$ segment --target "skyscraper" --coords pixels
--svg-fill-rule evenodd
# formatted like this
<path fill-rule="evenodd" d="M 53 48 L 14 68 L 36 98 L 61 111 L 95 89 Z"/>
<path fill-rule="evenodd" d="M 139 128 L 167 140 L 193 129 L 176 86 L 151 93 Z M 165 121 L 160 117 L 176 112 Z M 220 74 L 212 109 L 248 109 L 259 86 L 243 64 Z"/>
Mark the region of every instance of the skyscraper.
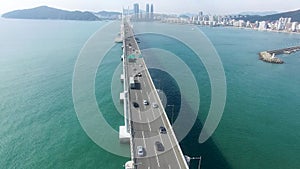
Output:
<path fill-rule="evenodd" d="M 153 12 L 154 14 L 154 8 L 152 3 L 151 5 L 150 11 L 151 13 L 151 19 L 155 18 L 154 17 Z"/>
<path fill-rule="evenodd" d="M 150 19 L 149 18 L 149 4 L 146 4 L 146 20 Z"/>
<path fill-rule="evenodd" d="M 146 4 L 146 12 L 149 13 L 149 4 Z"/>
<path fill-rule="evenodd" d="M 137 20 L 139 16 L 139 5 L 140 4 L 136 3 L 134 5 L 134 15 Z"/>

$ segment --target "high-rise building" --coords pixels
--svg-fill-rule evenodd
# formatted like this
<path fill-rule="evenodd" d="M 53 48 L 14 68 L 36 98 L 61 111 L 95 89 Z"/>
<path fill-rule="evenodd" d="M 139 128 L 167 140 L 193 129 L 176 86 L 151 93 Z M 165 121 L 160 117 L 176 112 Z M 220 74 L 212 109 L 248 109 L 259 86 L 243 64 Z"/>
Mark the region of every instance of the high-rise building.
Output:
<path fill-rule="evenodd" d="M 148 14 L 150 10 L 149 9 L 149 4 L 146 4 L 146 11 Z"/>
<path fill-rule="evenodd" d="M 149 4 L 146 4 L 146 19 L 149 19 L 149 11 L 150 13 L 149 8 Z"/>
<path fill-rule="evenodd" d="M 152 3 L 150 9 L 151 15 L 151 19 L 154 19 L 154 13 L 153 15 L 154 11 L 154 7 Z"/>
<path fill-rule="evenodd" d="M 200 11 L 197 18 L 198 22 L 202 20 L 203 20 L 203 13 L 204 12 Z"/>
<path fill-rule="evenodd" d="M 266 21 L 261 21 L 260 23 L 259 21 L 259 25 L 258 29 L 261 30 L 266 30 L 267 29 L 267 25 Z"/>
<path fill-rule="evenodd" d="M 140 4 L 136 3 L 134 5 L 134 15 L 137 20 L 139 16 L 139 5 Z"/>
<path fill-rule="evenodd" d="M 291 31 L 294 32 L 295 32 L 297 28 L 298 22 L 292 22 Z"/>

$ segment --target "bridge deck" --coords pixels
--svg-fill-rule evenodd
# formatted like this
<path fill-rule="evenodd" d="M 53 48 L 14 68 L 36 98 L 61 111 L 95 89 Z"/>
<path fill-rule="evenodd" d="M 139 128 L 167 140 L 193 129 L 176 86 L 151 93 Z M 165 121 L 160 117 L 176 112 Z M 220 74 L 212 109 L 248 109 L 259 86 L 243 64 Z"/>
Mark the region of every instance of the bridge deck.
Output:
<path fill-rule="evenodd" d="M 135 88 L 131 89 L 129 84 L 128 95 L 129 93 L 129 108 L 131 123 L 131 132 L 132 136 L 131 147 L 134 154 L 133 159 L 136 168 L 141 169 L 159 168 L 170 169 L 187 169 L 188 167 L 177 140 L 173 130 L 167 117 L 163 106 L 160 100 L 145 63 L 143 58 L 141 56 L 141 52 L 135 39 L 133 31 L 127 21 L 124 21 L 124 38 L 123 45 L 125 49 L 124 57 L 125 77 L 128 83 L 130 77 L 134 77 L 136 83 Z M 144 155 L 140 157 L 137 153 L 137 146 L 142 146 L 144 151 Z M 163 146 L 163 151 L 158 150 L 155 144 L 158 140 Z M 160 133 L 159 130 L 161 126 L 165 127 L 167 131 L 165 134 Z M 148 105 L 143 104 L 143 100 L 147 100 Z"/>

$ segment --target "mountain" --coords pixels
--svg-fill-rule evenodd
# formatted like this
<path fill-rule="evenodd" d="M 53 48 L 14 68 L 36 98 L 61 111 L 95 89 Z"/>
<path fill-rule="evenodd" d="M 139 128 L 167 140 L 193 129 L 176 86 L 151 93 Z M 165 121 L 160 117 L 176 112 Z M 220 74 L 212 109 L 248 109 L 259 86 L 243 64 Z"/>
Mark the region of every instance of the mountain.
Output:
<path fill-rule="evenodd" d="M 121 14 L 122 16 L 122 13 L 118 12 L 101 11 L 93 14 L 95 14 L 95 15 L 101 19 L 118 19 Z"/>
<path fill-rule="evenodd" d="M 192 18 L 193 16 L 197 16 L 197 14 L 189 13 L 184 13 L 180 14 L 180 16 L 189 17 L 187 18 Z"/>
<path fill-rule="evenodd" d="M 190 17 L 190 16 L 183 14 L 179 15 L 180 19 L 181 18 L 189 19 Z"/>
<path fill-rule="evenodd" d="M 253 22 L 258 21 L 275 21 L 282 17 L 284 18 L 288 18 L 288 17 L 292 18 L 292 22 L 300 22 L 300 10 L 295 10 L 297 11 L 292 11 L 280 13 L 269 15 L 264 16 L 252 15 L 241 16 L 241 17 L 235 19 L 241 19 L 241 20 Z"/>
<path fill-rule="evenodd" d="M 94 21 L 101 20 L 91 12 L 71 11 L 67 11 L 49 7 L 47 6 L 41 6 L 34 8 L 30 9 L 18 10 L 13 11 L 3 14 L 2 17 L 6 18 L 25 19 L 45 19 L 64 20 L 81 20 Z"/>
<path fill-rule="evenodd" d="M 107 16 L 120 15 L 123 13 L 119 12 L 115 12 L 105 11 L 101 11 L 96 13 L 97 14 Z"/>
<path fill-rule="evenodd" d="M 258 12 L 249 11 L 247 12 L 243 12 L 238 15 L 254 15 L 263 16 L 277 14 L 279 13 L 276 11 L 272 11 Z"/>

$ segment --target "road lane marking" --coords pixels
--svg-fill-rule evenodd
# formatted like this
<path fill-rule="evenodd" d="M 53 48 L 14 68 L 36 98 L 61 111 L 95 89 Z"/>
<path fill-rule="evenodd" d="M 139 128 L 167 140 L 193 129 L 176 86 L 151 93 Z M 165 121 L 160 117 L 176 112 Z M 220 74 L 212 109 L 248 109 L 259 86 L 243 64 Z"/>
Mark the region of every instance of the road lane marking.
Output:
<path fill-rule="evenodd" d="M 135 92 L 136 100 L 138 100 L 138 97 L 137 92 Z"/>
<path fill-rule="evenodd" d="M 151 133 L 151 127 L 149 119 L 147 117 L 148 125 L 150 131 Z"/>
<path fill-rule="evenodd" d="M 167 132 L 167 134 L 169 138 L 170 144 L 171 142 L 172 149 L 176 158 L 177 161 L 180 168 L 181 169 L 182 168 L 179 162 L 179 160 L 176 153 L 174 148 L 175 148 L 173 145 L 170 135 L 171 134 L 173 133 L 171 132 Z M 162 116 L 160 116 L 163 123 L 166 128 L 166 126 L 164 120 Z M 172 130 L 171 128 L 170 130 Z"/>
<path fill-rule="evenodd" d="M 156 120 L 155 118 L 153 109 L 151 109 L 152 113 L 153 121 Z"/>
<path fill-rule="evenodd" d="M 159 159 L 158 158 L 158 154 L 157 154 L 155 145 L 154 144 L 154 149 L 155 153 L 158 166 L 159 168 L 160 166 Z"/>
<path fill-rule="evenodd" d="M 141 115 L 140 109 L 138 109 L 138 111 L 140 122 L 142 120 Z"/>
<path fill-rule="evenodd" d="M 176 143 L 176 138 L 173 134 L 173 132 L 167 133 L 168 137 L 168 138 L 172 147 L 172 149 L 179 165 L 180 169 L 182 168 L 182 167 L 179 162 L 177 154 L 175 150 L 175 146 L 179 145 Z M 146 68 L 146 70 L 145 77 L 150 85 L 149 87 L 150 91 L 149 93 L 148 90 L 146 90 L 146 92 L 148 95 L 148 97 L 150 97 L 149 94 L 150 92 L 151 94 L 151 90 L 156 90 L 152 80 L 150 74 Z M 163 125 L 167 128 L 166 124 L 164 119 L 168 120 L 165 114 L 163 116 L 162 113 L 161 113 L 159 117 L 160 117 L 163 123 Z M 159 99 L 160 98 L 156 98 L 157 94 L 156 96 L 154 92 L 154 98 L 153 98 L 157 103 L 160 102 L 160 106 L 162 105 Z M 159 160 L 157 155 L 156 148 L 155 150 L 156 157 L 158 164 L 159 168 L 160 167 Z M 155 117 L 153 109 L 152 110 L 151 108 L 152 112 L 153 119 L 155 119 Z M 146 67 L 144 60 L 142 59 L 143 64 Z M 175 145 L 174 147 L 172 139 L 173 140 L 175 141 Z M 172 126 L 171 126 L 167 126 L 171 128 L 169 129 L 172 130 Z M 143 81 L 145 87 L 146 89 L 145 81 Z M 160 109 L 159 108 L 158 113 L 160 113 L 161 112 Z M 169 166 L 169 169 L 171 168 L 170 164 Z M 143 131 L 142 134 L 144 134 Z M 144 142 L 145 144 L 145 139 Z M 169 125 L 169 123 L 167 124 Z M 171 137 L 170 135 L 171 133 Z M 143 136 L 144 138 L 144 135 Z M 162 138 L 161 139 L 162 141 Z M 155 149 L 155 146 L 154 147 Z"/>
<path fill-rule="evenodd" d="M 144 144 L 145 150 L 146 148 L 146 144 L 145 140 L 144 131 L 142 131 L 142 135 Z"/>
<path fill-rule="evenodd" d="M 149 72 L 148 73 L 148 68 L 146 71 L 146 75 L 150 77 L 148 78 L 147 79 L 149 85 L 150 83 L 150 87 L 153 88 L 153 91 L 157 92 L 154 84 L 152 80 L 151 80 L 151 76 Z M 154 96 L 155 94 L 154 100 L 157 102 L 155 93 Z M 145 65 L 146 65 L 144 61 L 143 59 L 144 66 Z M 151 82 L 152 81 L 152 84 Z"/>
<path fill-rule="evenodd" d="M 171 169 L 170 163 L 169 165 L 168 163 L 168 168 Z"/>
<path fill-rule="evenodd" d="M 164 146 L 162 138 L 162 134 L 160 132 L 159 134 L 162 145 L 163 144 Z"/>
<path fill-rule="evenodd" d="M 177 161 L 180 168 L 181 169 L 182 168 L 179 162 L 179 160 L 176 152 L 175 151 L 175 146 L 173 144 L 170 136 L 168 132 L 167 135 L 168 135 L 172 148 L 173 151 Z M 177 146 L 177 145 L 176 144 L 176 146 Z"/>
<path fill-rule="evenodd" d="M 152 100 L 150 96 L 149 95 L 148 93 L 147 95 L 146 95 L 148 100 L 151 101 Z M 150 102 L 150 104 L 151 104 L 151 103 Z"/>

